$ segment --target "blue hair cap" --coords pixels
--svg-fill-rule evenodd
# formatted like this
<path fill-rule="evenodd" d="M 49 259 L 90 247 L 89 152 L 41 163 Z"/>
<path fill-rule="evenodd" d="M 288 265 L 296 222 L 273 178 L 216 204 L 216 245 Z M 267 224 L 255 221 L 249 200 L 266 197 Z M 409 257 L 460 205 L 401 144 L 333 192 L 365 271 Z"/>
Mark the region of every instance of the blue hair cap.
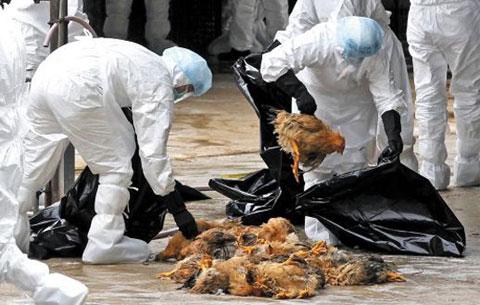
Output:
<path fill-rule="evenodd" d="M 207 92 L 212 86 L 212 73 L 205 59 L 196 53 L 188 49 L 180 47 L 172 47 L 165 50 L 162 55 L 169 58 L 176 63 L 177 67 L 180 68 L 194 87 L 194 95 L 199 96 Z"/>

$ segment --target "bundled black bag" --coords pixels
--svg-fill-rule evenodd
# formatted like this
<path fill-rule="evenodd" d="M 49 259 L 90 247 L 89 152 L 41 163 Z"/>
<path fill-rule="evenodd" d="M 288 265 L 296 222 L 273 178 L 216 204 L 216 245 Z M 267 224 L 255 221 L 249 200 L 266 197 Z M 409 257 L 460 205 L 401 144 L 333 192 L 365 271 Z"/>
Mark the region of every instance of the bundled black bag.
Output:
<path fill-rule="evenodd" d="M 31 235 L 28 257 L 38 259 L 47 259 L 53 257 L 77 257 L 81 256 L 86 245 L 87 241 L 87 234 L 83 232 L 78 228 L 60 217 L 59 210 L 59 204 L 44 209 L 30 219 Z"/>
<path fill-rule="evenodd" d="M 258 225 L 273 217 L 284 217 L 295 223 L 300 223 L 304 220 L 295 210 L 295 196 L 302 191 L 304 185 L 301 177 L 301 183 L 296 182 L 291 170 L 293 162 L 291 156 L 280 149 L 274 131 L 274 127 L 271 123 L 275 116 L 277 111 L 282 110 L 291 112 L 291 98 L 277 87 L 274 83 L 266 83 L 262 78 L 259 70 L 261 63 L 261 54 L 255 54 L 244 58 L 240 58 L 233 66 L 234 75 L 239 88 L 259 117 L 260 127 L 260 138 L 261 156 L 269 170 L 269 177 L 273 179 L 271 192 L 260 200 L 245 199 L 242 203 L 232 201 L 227 208 L 227 216 L 232 217 L 242 217 L 242 223 L 249 225 Z M 222 179 L 212 179 L 208 185 L 221 193 L 221 185 L 226 181 Z M 247 191 L 248 187 L 243 191 Z"/>
<path fill-rule="evenodd" d="M 466 240 L 463 226 L 444 201 L 438 192 L 427 179 L 406 167 L 397 160 L 393 162 L 380 164 L 376 167 L 356 171 L 338 176 L 314 186 L 298 196 L 297 206 L 306 215 L 317 219 L 338 237 L 343 244 L 350 247 L 358 246 L 365 249 L 391 253 L 442 256 L 461 256 L 466 246 Z"/>

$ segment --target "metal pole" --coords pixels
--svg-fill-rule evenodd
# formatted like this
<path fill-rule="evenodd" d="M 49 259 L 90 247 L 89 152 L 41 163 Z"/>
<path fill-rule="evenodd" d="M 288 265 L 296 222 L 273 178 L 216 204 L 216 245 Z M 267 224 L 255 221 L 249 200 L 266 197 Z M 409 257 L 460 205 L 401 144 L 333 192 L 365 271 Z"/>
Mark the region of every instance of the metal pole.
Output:
<path fill-rule="evenodd" d="M 70 189 L 74 182 L 75 168 L 75 154 L 73 146 L 70 144 L 65 151 L 64 156 L 53 178 L 47 186 L 45 194 L 45 206 L 48 206 L 59 200 L 64 194 L 66 190 Z M 54 21 L 59 20 L 58 29 L 58 34 L 53 36 L 50 42 L 50 51 L 52 52 L 68 42 L 68 21 L 63 19 L 68 15 L 68 0 L 50 0 L 50 15 L 52 25 Z"/>

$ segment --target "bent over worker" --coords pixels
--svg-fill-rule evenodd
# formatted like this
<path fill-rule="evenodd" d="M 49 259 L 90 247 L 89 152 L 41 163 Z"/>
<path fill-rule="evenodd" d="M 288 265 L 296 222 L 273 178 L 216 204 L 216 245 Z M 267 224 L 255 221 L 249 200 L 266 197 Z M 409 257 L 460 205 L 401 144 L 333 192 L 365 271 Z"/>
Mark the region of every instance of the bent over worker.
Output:
<path fill-rule="evenodd" d="M 69 141 L 74 145 L 93 173 L 99 174 L 99 184 L 95 200 L 95 213 L 88 235 L 88 242 L 82 258 L 87 263 L 144 262 L 149 256 L 149 248 L 144 241 L 124 236 L 125 225 L 122 213 L 129 202 L 129 187 L 133 173 L 131 159 L 135 150 L 135 133 L 137 137 L 143 171 L 147 180 L 155 193 L 163 197 L 181 232 L 188 238 L 194 238 L 198 233 L 194 218 L 187 210 L 181 198 L 174 190 L 174 181 L 171 164 L 167 152 L 167 143 L 172 121 L 174 103 L 192 95 L 200 96 L 211 87 L 212 75 L 204 59 L 192 51 L 177 47 L 167 49 L 161 57 L 137 44 L 115 39 L 88 39 L 63 46 L 52 54 L 39 68 L 32 82 L 31 101 L 27 111 L 27 117 L 32 127 L 26 138 L 26 168 L 19 194 L 19 201 L 32 201 L 36 190 L 42 187 L 51 177 Z M 133 126 L 128 121 L 122 111 L 122 107 L 132 107 Z"/>

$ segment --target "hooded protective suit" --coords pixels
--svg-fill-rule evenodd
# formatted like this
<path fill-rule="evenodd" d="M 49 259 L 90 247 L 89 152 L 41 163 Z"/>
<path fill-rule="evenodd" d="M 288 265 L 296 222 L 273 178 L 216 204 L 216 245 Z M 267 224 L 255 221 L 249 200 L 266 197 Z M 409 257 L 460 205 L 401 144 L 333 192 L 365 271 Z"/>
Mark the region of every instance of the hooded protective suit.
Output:
<path fill-rule="evenodd" d="M 16 245 L 14 237 L 14 229 L 17 221 L 19 205 L 15 197 L 21 181 L 22 173 L 23 152 L 19 132 L 19 123 L 18 106 L 25 93 L 25 48 L 16 27 L 0 8 L 0 110 L 1 115 L 0 120 L 0 206 L 1 212 L 0 217 L 0 283 L 5 281 L 13 284 L 20 288 L 25 290 L 31 295 L 37 305 L 75 305 L 84 304 L 88 291 L 87 287 L 75 280 L 59 274 L 49 274 L 49 269 L 47 265 L 40 262 L 28 259 L 26 255 L 22 253 Z"/>
<path fill-rule="evenodd" d="M 415 141 L 413 136 L 414 122 L 414 115 L 412 95 L 405 59 L 401 43 L 388 25 L 390 21 L 389 16 L 380 0 L 332 0 L 326 1 L 298 0 L 289 18 L 289 23 L 286 29 L 277 33 L 276 39 L 283 42 L 306 32 L 318 23 L 325 22 L 330 19 L 334 20 L 340 18 L 350 16 L 361 16 L 370 18 L 376 21 L 381 25 L 385 32 L 384 47 L 380 52 L 384 52 L 388 59 L 385 63 L 391 76 L 392 80 L 404 93 L 404 101 L 406 110 L 401 117 L 402 130 L 401 134 L 404 144 L 404 148 L 400 157 L 403 164 L 416 171 L 418 168 L 418 163 L 415 155 L 413 149 Z M 378 127 L 377 148 L 380 153 L 387 145 L 387 140 L 382 121 L 378 120 L 379 124 Z M 302 81 L 302 71 L 297 77 Z"/>
<path fill-rule="evenodd" d="M 37 4 L 30 0 L 12 0 L 6 9 L 8 14 L 20 28 L 21 34 L 25 41 L 27 56 L 27 78 L 31 79 L 39 65 L 50 53 L 50 49 L 43 46 L 43 42 L 50 28 L 49 22 L 50 20 L 50 6 L 49 2 L 42 1 Z M 83 12 L 83 0 L 68 0 L 68 15 L 78 17 L 87 20 L 87 16 Z M 72 21 L 69 25 L 69 40 L 72 41 L 78 36 L 85 35 L 83 27 Z"/>
<path fill-rule="evenodd" d="M 211 85 L 211 73 L 205 62 L 191 64 L 187 53 L 183 55 L 183 60 L 179 65 L 169 56 L 161 57 L 137 44 L 115 39 L 87 39 L 67 44 L 51 54 L 38 70 L 32 82 L 31 102 L 27 111 L 27 117 L 32 128 L 25 138 L 26 148 L 26 167 L 18 198 L 31 202 L 35 190 L 39 189 L 51 178 L 69 139 L 94 174 L 99 174 L 99 184 L 95 202 L 96 215 L 93 219 L 88 235 L 89 240 L 83 255 L 83 262 L 99 263 L 143 262 L 149 257 L 149 248 L 145 242 L 124 236 L 125 224 L 122 214 L 129 200 L 128 188 L 132 175 L 131 158 L 135 150 L 134 129 L 137 137 L 144 174 L 155 193 L 162 196 L 172 193 L 175 185 L 170 161 L 167 152 L 167 144 L 172 118 L 174 98 L 185 98 L 188 92 L 176 92 L 175 88 L 185 88 L 193 85 L 195 94 L 203 94 Z M 128 122 L 120 107 L 132 107 L 133 125 Z"/>
<path fill-rule="evenodd" d="M 146 15 L 145 36 L 151 50 L 158 54 L 162 54 L 163 50 L 174 45 L 172 42 L 166 39 L 171 29 L 169 18 L 169 12 L 170 0 L 144 0 L 145 2 Z M 129 18 L 131 11 L 133 0 L 106 0 L 106 17 L 103 30 L 106 37 L 122 39 L 127 39 L 128 32 Z"/>
<path fill-rule="evenodd" d="M 395 110 L 401 115 L 407 110 L 405 106 L 405 95 L 392 79 L 388 63 L 390 59 L 389 54 L 384 50 L 385 44 L 374 56 L 368 57 L 355 64 L 349 63 L 343 56 L 337 36 L 337 21 L 330 21 L 315 26 L 305 33 L 283 43 L 272 51 L 263 55 L 261 70 L 263 78 L 267 81 L 274 81 L 292 68 L 317 103 L 317 108 L 315 115 L 342 133 L 346 141 L 346 147 L 343 155 L 336 154 L 327 156 L 322 164 L 317 168 L 304 173 L 305 189 L 306 189 L 334 175 L 366 167 L 375 152 L 375 139 L 377 132 L 377 118 L 389 110 Z M 307 236 L 313 239 L 325 239 L 335 244 L 335 238 L 317 221 L 306 219 L 306 230 Z"/>
<path fill-rule="evenodd" d="M 413 61 L 416 96 L 416 116 L 418 124 L 419 138 L 418 152 L 421 160 L 420 173 L 429 179 L 437 189 L 446 189 L 450 181 L 450 169 L 446 164 L 447 152 L 445 144 L 445 135 L 448 117 L 447 108 L 446 75 L 448 66 L 452 73 L 451 87 L 454 98 L 454 109 L 456 121 L 457 147 L 457 155 L 454 162 L 454 186 L 468 186 L 480 184 L 480 51 L 480 2 L 476 0 L 412 0 L 408 21 L 407 36 Z"/>

